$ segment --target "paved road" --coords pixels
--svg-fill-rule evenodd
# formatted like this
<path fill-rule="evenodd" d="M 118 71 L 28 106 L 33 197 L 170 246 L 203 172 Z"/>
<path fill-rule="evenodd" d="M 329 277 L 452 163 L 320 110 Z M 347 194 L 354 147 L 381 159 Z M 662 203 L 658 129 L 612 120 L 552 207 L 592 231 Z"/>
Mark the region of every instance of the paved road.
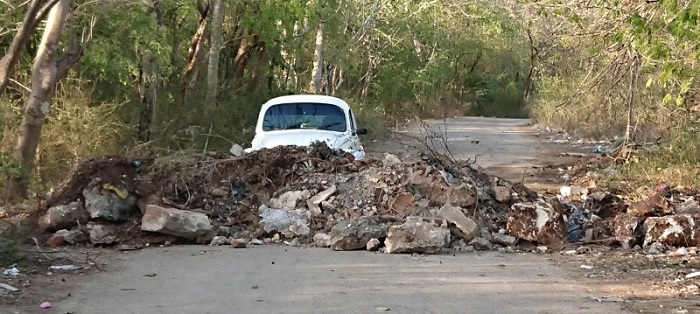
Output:
<path fill-rule="evenodd" d="M 554 168 L 544 172 L 544 166 L 556 166 L 573 162 L 579 157 L 561 156 L 561 152 L 580 154 L 586 152 L 581 149 L 548 141 L 545 136 L 540 136 L 539 132 L 531 127 L 529 119 L 509 119 L 478 117 L 466 117 L 441 120 L 427 120 L 424 125 L 412 124 L 407 128 L 407 132 L 431 139 L 432 145 L 440 151 L 449 153 L 457 159 L 476 161 L 476 164 L 497 175 L 513 181 L 519 181 L 524 180 L 527 185 L 534 189 L 558 189 L 558 180 L 559 176 Z"/>
<path fill-rule="evenodd" d="M 526 254 L 478 253 L 451 255 L 413 256 L 363 252 L 335 252 L 328 249 L 275 246 L 250 247 L 245 249 L 187 246 L 183 247 L 160 248 L 128 253 L 109 267 L 113 270 L 97 276 L 72 293 L 72 297 L 56 304 L 55 313 L 169 313 L 374 313 L 387 311 L 391 313 L 619 313 L 619 306 L 598 303 L 582 293 L 582 286 L 567 278 L 567 272 L 549 264 L 544 257 Z"/>

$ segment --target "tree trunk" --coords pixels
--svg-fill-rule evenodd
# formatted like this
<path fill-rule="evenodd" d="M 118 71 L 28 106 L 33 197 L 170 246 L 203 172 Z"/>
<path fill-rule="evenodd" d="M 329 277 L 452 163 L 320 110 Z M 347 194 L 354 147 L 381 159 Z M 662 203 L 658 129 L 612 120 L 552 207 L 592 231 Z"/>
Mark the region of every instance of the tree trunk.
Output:
<path fill-rule="evenodd" d="M 265 58 L 266 52 L 266 46 L 265 42 L 259 42 L 258 47 L 255 53 L 255 57 L 253 61 L 253 67 L 251 73 L 251 78 L 249 84 L 249 91 L 253 92 L 258 90 L 262 76 L 262 69 L 264 65 Z"/>
<path fill-rule="evenodd" d="M 213 13 L 212 22 L 211 45 L 209 53 L 209 61 L 207 71 L 207 84 L 206 99 L 208 104 L 215 104 L 216 100 L 218 83 L 218 69 L 220 52 L 222 48 L 222 27 L 225 8 L 225 0 L 213 0 Z"/>
<path fill-rule="evenodd" d="M 196 78 L 196 71 L 201 54 L 203 40 L 208 24 L 209 4 L 205 5 L 198 1 L 198 9 L 200 14 L 200 18 L 197 30 L 191 41 L 188 53 L 187 64 L 183 72 L 180 88 L 180 104 L 186 103 L 187 93 Z"/>
<path fill-rule="evenodd" d="M 47 0 L 32 0 L 22 23 L 14 37 L 5 55 L 0 60 L 0 95 L 2 95 L 7 86 L 16 66 L 23 49 L 36 29 L 39 23 L 46 15 L 52 7 L 56 4 L 57 0 L 45 1 Z"/>
<path fill-rule="evenodd" d="M 31 93 L 26 106 L 16 153 L 22 164 L 22 175 L 12 177 L 7 187 L 11 198 L 26 198 L 29 181 L 27 174 L 32 171 L 45 117 L 49 110 L 52 98 L 54 94 L 57 81 L 63 76 L 72 65 L 69 61 L 77 60 L 66 55 L 60 60 L 56 59 L 63 28 L 70 8 L 71 0 L 59 0 L 50 10 L 43 35 L 32 67 L 31 82 Z"/>
<path fill-rule="evenodd" d="M 309 88 L 312 93 L 319 94 L 322 92 L 323 75 L 324 63 L 324 56 L 326 40 L 325 35 L 325 22 L 320 22 L 317 30 L 316 39 L 316 46 L 314 54 L 314 60 L 313 65 L 312 76 Z"/>

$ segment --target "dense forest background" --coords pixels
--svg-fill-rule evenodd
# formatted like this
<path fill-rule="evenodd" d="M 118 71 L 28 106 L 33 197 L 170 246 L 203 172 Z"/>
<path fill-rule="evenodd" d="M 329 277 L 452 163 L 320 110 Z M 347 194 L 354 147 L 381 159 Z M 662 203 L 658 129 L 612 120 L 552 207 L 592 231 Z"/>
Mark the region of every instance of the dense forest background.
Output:
<path fill-rule="evenodd" d="M 506 117 L 531 117 L 539 124 L 563 129 L 582 137 L 620 136 L 636 143 L 660 139 L 664 144 L 653 154 L 636 159 L 640 171 L 669 171 L 689 173 L 700 159 L 696 122 L 697 85 L 700 1 L 526 0 L 188 0 L 0 0 L 0 81 L 0 170 L 5 177 L 28 177 L 35 188 L 44 190 L 63 177 L 74 164 L 96 155 L 119 153 L 155 153 L 188 149 L 228 150 L 233 142 L 248 144 L 259 106 L 270 97 L 292 93 L 320 93 L 346 98 L 356 110 L 361 124 L 375 133 L 403 119 L 471 115 Z"/>

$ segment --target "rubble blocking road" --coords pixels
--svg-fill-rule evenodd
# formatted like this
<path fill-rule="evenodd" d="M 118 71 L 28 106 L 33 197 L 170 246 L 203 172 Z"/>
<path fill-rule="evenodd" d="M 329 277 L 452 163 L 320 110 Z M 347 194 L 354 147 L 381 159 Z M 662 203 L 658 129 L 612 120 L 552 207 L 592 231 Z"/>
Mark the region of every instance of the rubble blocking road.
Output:
<path fill-rule="evenodd" d="M 619 303 L 602 304 L 590 299 L 590 295 L 562 269 L 543 262 L 543 257 L 529 254 L 501 254 L 497 253 L 419 256 L 415 255 L 391 255 L 367 252 L 342 252 L 320 249 L 266 245 L 240 250 L 194 246 L 158 248 L 124 254 L 122 260 L 112 262 L 108 268 L 120 270 L 102 273 L 93 278 L 66 300 L 55 303 L 55 312 L 92 313 L 169 313 L 374 313 L 388 309 L 389 313 L 622 313 Z"/>

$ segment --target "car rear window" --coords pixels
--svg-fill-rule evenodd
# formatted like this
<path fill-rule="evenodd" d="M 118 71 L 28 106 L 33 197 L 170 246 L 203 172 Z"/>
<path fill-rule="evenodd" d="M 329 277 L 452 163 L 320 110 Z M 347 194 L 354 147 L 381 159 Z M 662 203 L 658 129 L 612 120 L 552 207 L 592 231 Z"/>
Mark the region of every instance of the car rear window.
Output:
<path fill-rule="evenodd" d="M 286 103 L 272 106 L 266 111 L 263 120 L 263 131 L 289 130 L 300 129 L 309 129 L 326 130 L 340 132 L 345 132 L 347 128 L 345 114 L 341 108 L 332 104 L 318 103 Z"/>

